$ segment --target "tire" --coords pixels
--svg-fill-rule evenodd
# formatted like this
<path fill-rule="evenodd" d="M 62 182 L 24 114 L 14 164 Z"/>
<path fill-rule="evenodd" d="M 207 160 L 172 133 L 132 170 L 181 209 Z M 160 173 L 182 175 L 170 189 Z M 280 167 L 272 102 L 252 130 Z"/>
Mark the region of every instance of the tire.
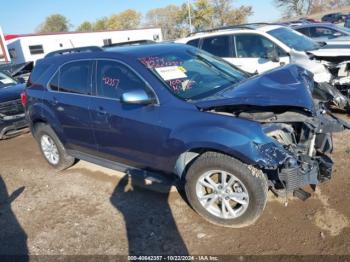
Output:
<path fill-rule="evenodd" d="M 268 188 L 267 179 L 261 171 L 251 166 L 244 164 L 236 159 L 224 154 L 213 152 L 206 152 L 197 158 L 189 168 L 185 180 L 185 190 L 188 201 L 194 210 L 200 215 L 208 221 L 214 224 L 226 227 L 239 228 L 245 227 L 254 224 L 262 213 L 266 205 Z M 216 190 L 212 184 L 208 183 L 208 178 L 202 179 L 209 176 L 212 183 L 216 179 L 217 185 Z M 223 178 L 225 173 L 227 178 L 225 179 L 226 187 L 222 187 Z M 212 188 L 203 186 L 199 181 L 204 181 L 205 185 L 209 184 Z M 212 204 L 208 205 L 210 200 L 216 201 Z M 228 206 L 230 206 L 232 212 L 229 212 Z M 212 197 L 207 196 L 217 196 L 216 200 Z M 231 197 L 240 202 L 234 201 Z M 224 213 L 222 210 L 224 205 Z M 209 208 L 204 206 L 209 205 Z"/>
<path fill-rule="evenodd" d="M 41 123 L 34 126 L 34 130 L 35 134 L 34 135 L 38 143 L 40 149 L 44 157 L 48 163 L 56 169 L 61 171 L 66 169 L 72 166 L 75 162 L 75 158 L 68 155 L 64 147 L 53 130 L 50 126 L 46 124 Z M 43 143 L 45 144 L 45 140 L 46 142 L 50 141 L 53 145 L 52 150 L 57 154 L 57 158 L 51 158 L 43 151 L 45 151 Z"/>

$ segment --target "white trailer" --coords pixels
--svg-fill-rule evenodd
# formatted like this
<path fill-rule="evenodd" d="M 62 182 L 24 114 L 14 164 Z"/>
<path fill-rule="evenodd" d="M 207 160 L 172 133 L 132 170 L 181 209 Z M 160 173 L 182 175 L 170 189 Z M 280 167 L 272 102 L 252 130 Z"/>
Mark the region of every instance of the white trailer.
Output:
<path fill-rule="evenodd" d="M 8 51 L 6 47 L 5 39 L 3 33 L 1 26 L 0 29 L 0 64 L 5 63 L 9 63 L 10 61 L 10 57 Z"/>
<path fill-rule="evenodd" d="M 7 48 L 13 64 L 17 64 L 32 61 L 35 63 L 35 61 L 42 58 L 50 52 L 65 49 L 90 46 L 106 46 L 123 42 L 145 40 L 149 40 L 159 42 L 163 40 L 161 28 L 145 28 L 141 29 L 128 30 L 114 31 L 84 32 L 51 33 L 47 34 L 6 35 L 7 44 Z"/>

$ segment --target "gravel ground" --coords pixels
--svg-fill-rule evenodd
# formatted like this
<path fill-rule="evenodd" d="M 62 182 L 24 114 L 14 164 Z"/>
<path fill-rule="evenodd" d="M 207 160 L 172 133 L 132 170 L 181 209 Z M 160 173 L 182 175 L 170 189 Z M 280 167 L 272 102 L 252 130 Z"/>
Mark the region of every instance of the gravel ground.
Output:
<path fill-rule="evenodd" d="M 73 167 L 63 172 L 54 171 L 44 160 L 34 140 L 29 133 L 9 140 L 0 141 L 0 254 L 62 255 L 117 254 L 121 255 L 134 254 L 151 254 L 231 255 L 294 254 L 298 255 L 325 254 L 350 255 L 350 210 L 348 202 L 350 198 L 350 182 L 349 178 L 350 162 L 350 131 L 335 135 L 335 151 L 333 157 L 335 164 L 334 176 L 331 181 L 318 187 L 316 193 L 306 202 L 294 199 L 290 200 L 287 207 L 279 200 L 271 196 L 263 215 L 254 226 L 242 229 L 231 229 L 218 227 L 208 223 L 193 211 L 173 188 L 166 186 L 161 187 L 161 194 L 156 185 L 133 179 L 122 173 L 100 167 L 81 161 Z"/>

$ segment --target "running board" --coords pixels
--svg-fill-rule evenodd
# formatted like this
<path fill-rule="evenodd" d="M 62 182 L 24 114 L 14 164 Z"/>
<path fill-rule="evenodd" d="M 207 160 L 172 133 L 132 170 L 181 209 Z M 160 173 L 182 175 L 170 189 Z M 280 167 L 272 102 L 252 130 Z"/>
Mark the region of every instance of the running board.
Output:
<path fill-rule="evenodd" d="M 169 187 L 176 185 L 178 181 L 176 177 L 170 174 L 166 174 L 158 173 L 153 171 L 149 171 L 142 169 L 130 166 L 116 162 L 98 157 L 78 151 L 74 150 L 67 150 L 68 154 L 75 158 L 85 161 L 107 168 L 121 172 L 125 173 L 134 177 L 145 180 L 147 184 L 148 183 L 161 184 L 162 186 Z"/>

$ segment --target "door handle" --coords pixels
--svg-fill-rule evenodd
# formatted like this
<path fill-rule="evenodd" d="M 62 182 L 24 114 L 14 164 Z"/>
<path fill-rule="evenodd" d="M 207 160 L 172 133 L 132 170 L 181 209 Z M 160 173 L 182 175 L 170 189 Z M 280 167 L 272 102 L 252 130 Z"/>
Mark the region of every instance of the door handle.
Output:
<path fill-rule="evenodd" d="M 100 115 L 106 115 L 107 113 L 105 109 L 101 106 L 99 106 L 97 110 L 97 113 Z"/>
<path fill-rule="evenodd" d="M 52 103 L 54 106 L 58 105 L 59 102 L 56 97 L 53 97 Z"/>

